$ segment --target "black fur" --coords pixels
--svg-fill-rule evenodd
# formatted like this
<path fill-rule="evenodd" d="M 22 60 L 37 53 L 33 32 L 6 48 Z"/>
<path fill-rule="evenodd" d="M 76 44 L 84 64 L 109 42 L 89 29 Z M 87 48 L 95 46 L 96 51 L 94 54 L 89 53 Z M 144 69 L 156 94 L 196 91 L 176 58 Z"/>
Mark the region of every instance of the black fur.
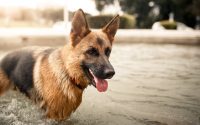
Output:
<path fill-rule="evenodd" d="M 97 42 L 101 47 L 104 43 L 103 39 L 102 39 L 98 37 L 97 38 Z"/>
<path fill-rule="evenodd" d="M 5 73 L 8 77 L 14 84 L 19 90 L 27 95 L 28 95 L 28 90 L 32 88 L 33 86 L 33 70 L 35 61 L 33 57 L 31 52 L 22 51 L 18 51 L 18 52 L 11 53 L 9 54 L 5 57 L 3 59 L 0 66 Z"/>

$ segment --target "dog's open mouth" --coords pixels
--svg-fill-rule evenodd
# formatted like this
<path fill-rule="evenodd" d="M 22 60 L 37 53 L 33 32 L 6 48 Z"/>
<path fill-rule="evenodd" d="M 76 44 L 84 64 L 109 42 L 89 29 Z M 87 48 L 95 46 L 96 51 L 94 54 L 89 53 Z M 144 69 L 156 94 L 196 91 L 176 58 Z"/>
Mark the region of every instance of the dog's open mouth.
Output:
<path fill-rule="evenodd" d="M 105 79 L 101 79 L 95 76 L 91 70 L 89 68 L 89 71 L 92 76 L 94 81 L 93 80 L 93 84 L 95 84 L 96 87 L 99 92 L 105 92 L 106 91 L 108 87 L 108 83 Z M 94 82 L 95 82 L 96 83 L 94 83 Z"/>
<path fill-rule="evenodd" d="M 108 86 L 108 82 L 104 79 L 99 78 L 95 76 L 93 72 L 89 69 L 88 68 L 87 74 L 90 80 L 92 85 L 97 88 L 98 91 L 101 92 L 105 92 L 107 90 Z"/>

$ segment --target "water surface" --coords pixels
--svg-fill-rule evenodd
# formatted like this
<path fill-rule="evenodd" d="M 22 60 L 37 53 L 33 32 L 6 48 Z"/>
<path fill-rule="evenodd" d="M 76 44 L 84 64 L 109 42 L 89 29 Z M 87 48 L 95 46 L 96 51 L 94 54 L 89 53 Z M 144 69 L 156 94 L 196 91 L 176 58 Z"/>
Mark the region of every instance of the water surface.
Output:
<path fill-rule="evenodd" d="M 94 87 L 90 86 L 85 90 L 82 103 L 76 112 L 67 120 L 60 123 L 50 120 L 44 119 L 43 112 L 35 105 L 23 95 L 16 92 L 11 91 L 0 98 L 0 125 L 52 125 L 56 124 L 71 125 L 75 125 L 79 124 L 84 125 L 157 125 L 200 125 L 200 46 L 190 46 L 162 44 L 152 45 L 154 44 L 115 44 L 111 56 L 111 62 L 115 68 L 116 74 L 111 81 L 109 79 L 109 90 L 105 93 L 99 93 Z M 6 51 L 0 51 L 0 57 L 4 56 Z"/>

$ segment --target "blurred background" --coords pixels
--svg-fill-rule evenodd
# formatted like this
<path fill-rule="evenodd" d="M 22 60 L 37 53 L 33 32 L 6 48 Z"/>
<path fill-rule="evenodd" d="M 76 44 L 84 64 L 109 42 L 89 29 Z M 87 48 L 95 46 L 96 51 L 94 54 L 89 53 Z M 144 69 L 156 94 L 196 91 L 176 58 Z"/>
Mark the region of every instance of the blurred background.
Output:
<path fill-rule="evenodd" d="M 115 42 L 138 43 L 164 43 L 187 44 L 199 44 L 200 14 L 200 10 L 199 8 L 200 4 L 199 0 L 123 0 L 85 0 L 81 2 L 77 0 L 29 0 L 30 1 L 22 0 L 9 0 L 5 2 L 0 0 L 0 41 L 1 39 L 0 47 L 5 46 L 2 48 L 11 48 L 14 46 L 20 47 L 30 45 L 44 45 L 48 44 L 53 45 L 61 45 L 67 41 L 68 41 L 68 36 L 71 26 L 71 20 L 75 11 L 80 8 L 84 9 L 89 24 L 92 29 L 97 29 L 103 27 L 114 15 L 119 14 L 120 16 L 120 28 Z M 41 39 L 43 42 L 39 42 Z M 11 42 L 13 46 L 10 46 Z"/>
<path fill-rule="evenodd" d="M 84 0 L 84 3 L 80 2 L 77 0 L 72 1 L 68 0 L 58 0 L 60 1 L 52 0 L 28 0 L 30 1 L 23 0 L 19 0 L 15 1 L 13 0 L 9 0 L 5 2 L 1 0 L 0 8 L 1 6 L 0 15 L 0 26 L 3 27 L 51 27 L 56 26 L 60 24 L 64 21 L 71 21 L 72 16 L 74 12 L 79 8 L 81 8 L 87 13 L 87 17 L 89 21 L 91 28 L 98 28 L 102 25 L 102 22 L 106 22 L 115 14 L 121 14 L 121 21 L 120 28 L 125 29 L 151 29 L 155 22 L 159 22 L 161 26 L 167 29 L 178 29 L 179 25 L 184 26 L 187 28 L 199 29 L 200 21 L 200 1 L 198 0 L 142 0 Z M 96 21 L 94 24 L 94 20 Z"/>
<path fill-rule="evenodd" d="M 199 29 L 200 21 L 200 10 L 199 8 L 200 4 L 199 0 L 144 0 L 85 0 L 83 4 L 77 0 L 72 1 L 68 0 L 58 0 L 60 1 L 52 0 L 28 0 L 30 1 L 22 0 L 15 1 L 11 0 L 6 0 L 8 1 L 1 0 L 0 8 L 1 6 L 0 15 L 0 21 L 1 27 L 37 27 L 51 27 L 57 25 L 65 20 L 66 22 L 71 20 L 74 11 L 81 7 L 87 14 L 87 17 L 92 28 L 98 28 L 103 24 L 101 23 L 108 20 L 115 14 L 121 14 L 121 21 L 120 28 L 127 29 L 137 29 L 135 28 L 144 29 L 150 29 L 155 22 L 160 22 L 163 27 L 167 29 L 177 29 L 179 25 L 183 25 L 188 28 Z M 97 19 L 96 25 L 94 24 L 93 19 Z"/>
<path fill-rule="evenodd" d="M 50 120 L 44 120 L 43 113 L 40 109 L 24 96 L 14 91 L 12 91 L 0 97 L 0 125 L 53 125 L 57 124 L 70 125 L 75 125 L 79 124 L 86 125 L 146 125 L 200 125 L 200 27 L 200 0 L 5 0 L 0 0 L 0 59 L 12 50 L 27 46 L 42 46 L 61 47 L 67 43 L 71 26 L 71 22 L 74 12 L 80 8 L 84 10 L 89 24 L 92 29 L 98 29 L 104 26 L 116 14 L 120 14 L 120 28 L 116 35 L 110 60 L 116 70 L 116 74 L 113 79 L 109 80 L 109 87 L 107 93 L 98 93 L 94 87 L 88 87 L 84 93 L 82 104 L 74 114 L 67 120 L 60 123 Z"/>

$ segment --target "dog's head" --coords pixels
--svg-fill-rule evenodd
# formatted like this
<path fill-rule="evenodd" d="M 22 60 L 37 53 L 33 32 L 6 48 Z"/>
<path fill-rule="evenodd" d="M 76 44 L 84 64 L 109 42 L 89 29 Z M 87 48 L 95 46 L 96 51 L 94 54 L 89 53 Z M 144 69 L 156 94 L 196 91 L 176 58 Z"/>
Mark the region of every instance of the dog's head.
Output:
<path fill-rule="evenodd" d="M 91 84 L 95 86 L 96 87 L 98 91 L 102 92 L 107 90 L 108 84 L 106 80 L 112 78 L 115 73 L 114 69 L 110 62 L 109 63 L 109 58 L 112 48 L 114 37 L 119 26 L 119 17 L 118 15 L 114 17 L 111 21 L 100 30 L 96 31 L 91 31 L 86 20 L 84 12 L 80 9 L 75 13 L 75 14 L 72 21 L 72 26 L 71 30 L 70 37 L 71 54 L 70 54 L 74 61 L 74 63 L 78 63 L 82 70 L 82 76 L 87 79 L 88 83 L 86 84 Z"/>

